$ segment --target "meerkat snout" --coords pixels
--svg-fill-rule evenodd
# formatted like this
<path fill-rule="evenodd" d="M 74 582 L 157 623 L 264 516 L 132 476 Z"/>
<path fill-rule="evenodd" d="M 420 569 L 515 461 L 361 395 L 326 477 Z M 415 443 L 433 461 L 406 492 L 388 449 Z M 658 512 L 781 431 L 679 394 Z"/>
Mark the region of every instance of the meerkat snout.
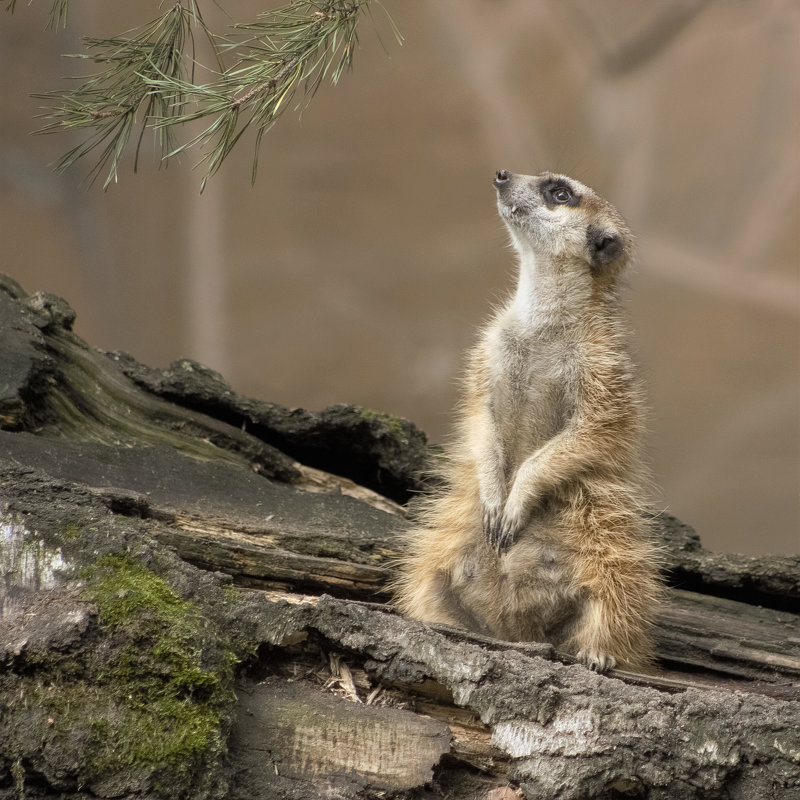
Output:
<path fill-rule="evenodd" d="M 510 178 L 510 173 L 506 170 L 497 170 L 493 183 L 497 187 L 508 182 Z"/>

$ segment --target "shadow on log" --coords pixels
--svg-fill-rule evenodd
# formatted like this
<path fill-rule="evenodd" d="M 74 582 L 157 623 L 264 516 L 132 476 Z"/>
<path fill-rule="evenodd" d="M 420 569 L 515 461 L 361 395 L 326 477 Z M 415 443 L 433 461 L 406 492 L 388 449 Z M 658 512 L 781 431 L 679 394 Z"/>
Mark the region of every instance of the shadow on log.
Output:
<path fill-rule="evenodd" d="M 403 504 L 421 488 L 429 454 L 424 435 L 409 422 L 347 405 L 314 414 L 241 397 L 218 374 L 187 360 L 160 371 L 87 347 L 71 330 L 74 314 L 62 300 L 45 294 L 28 295 L 9 279 L 1 279 L 0 301 L 0 798 L 389 798 L 689 798 L 794 799 L 800 792 L 800 559 L 720 555 L 704 550 L 694 530 L 665 514 L 653 519 L 668 549 L 669 596 L 658 620 L 659 667 L 653 673 L 596 675 L 545 645 L 510 643 L 401 618 L 386 603 L 398 533 L 407 523 Z"/>

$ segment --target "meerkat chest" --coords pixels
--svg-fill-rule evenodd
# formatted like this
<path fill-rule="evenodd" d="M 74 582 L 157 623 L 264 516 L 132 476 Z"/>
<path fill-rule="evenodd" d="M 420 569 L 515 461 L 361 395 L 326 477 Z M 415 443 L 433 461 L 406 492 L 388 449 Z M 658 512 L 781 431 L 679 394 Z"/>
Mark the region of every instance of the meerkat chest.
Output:
<path fill-rule="evenodd" d="M 576 379 L 576 355 L 573 347 L 566 339 L 529 332 L 522 333 L 511 327 L 500 331 L 491 344 L 489 353 L 490 373 L 490 404 L 497 420 L 505 427 L 511 423 L 517 431 L 517 436 L 527 434 L 538 440 L 546 440 L 562 428 L 575 407 Z"/>

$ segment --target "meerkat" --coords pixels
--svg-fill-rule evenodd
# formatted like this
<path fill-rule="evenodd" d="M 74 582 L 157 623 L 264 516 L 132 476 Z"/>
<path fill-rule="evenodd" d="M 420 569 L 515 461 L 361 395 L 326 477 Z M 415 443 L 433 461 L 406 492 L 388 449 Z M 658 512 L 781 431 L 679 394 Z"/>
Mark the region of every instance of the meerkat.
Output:
<path fill-rule="evenodd" d="M 649 630 L 661 592 L 657 548 L 651 540 L 643 492 L 648 482 L 642 454 L 644 398 L 627 349 L 627 331 L 621 307 L 621 277 L 632 258 L 633 236 L 618 211 L 587 186 L 560 174 L 520 175 L 503 170 L 496 173 L 497 208 L 519 258 L 517 289 L 492 318 L 469 355 L 455 439 L 442 467 L 441 484 L 424 502 L 408 535 L 394 593 L 400 611 L 422 620 L 448 623 L 507 640 L 549 642 L 598 672 L 620 666 L 646 668 L 654 654 Z"/>

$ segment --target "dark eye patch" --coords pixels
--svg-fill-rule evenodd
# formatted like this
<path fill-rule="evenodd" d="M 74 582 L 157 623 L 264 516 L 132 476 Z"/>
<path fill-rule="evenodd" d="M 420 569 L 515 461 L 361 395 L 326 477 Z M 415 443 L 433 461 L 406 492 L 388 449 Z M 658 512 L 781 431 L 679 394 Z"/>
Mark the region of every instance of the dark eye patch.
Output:
<path fill-rule="evenodd" d="M 580 204 L 580 195 L 575 194 L 573 190 L 566 182 L 552 179 L 548 179 L 540 184 L 540 191 L 547 207 L 552 209 L 559 205 L 564 205 L 575 207 Z"/>

